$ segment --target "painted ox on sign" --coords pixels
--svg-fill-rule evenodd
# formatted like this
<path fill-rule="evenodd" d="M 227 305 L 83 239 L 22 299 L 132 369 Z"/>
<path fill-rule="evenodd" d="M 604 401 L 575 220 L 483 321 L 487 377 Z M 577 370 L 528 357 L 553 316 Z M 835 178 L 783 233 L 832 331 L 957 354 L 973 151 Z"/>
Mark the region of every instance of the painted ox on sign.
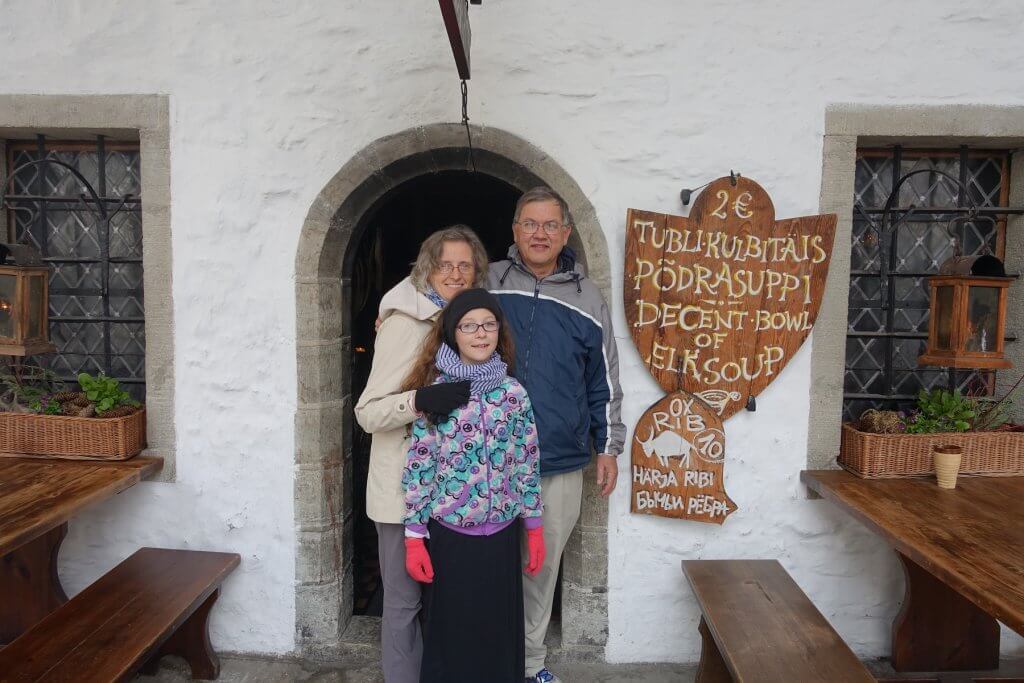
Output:
<path fill-rule="evenodd" d="M 669 468 L 668 458 L 679 457 L 681 467 L 685 468 L 690 467 L 692 444 L 683 437 L 674 431 L 663 431 L 655 437 L 653 427 L 651 427 L 649 437 L 645 440 L 640 440 L 639 437 L 635 437 L 637 441 L 642 447 L 645 456 L 649 458 L 653 456 L 657 458 L 662 467 Z"/>

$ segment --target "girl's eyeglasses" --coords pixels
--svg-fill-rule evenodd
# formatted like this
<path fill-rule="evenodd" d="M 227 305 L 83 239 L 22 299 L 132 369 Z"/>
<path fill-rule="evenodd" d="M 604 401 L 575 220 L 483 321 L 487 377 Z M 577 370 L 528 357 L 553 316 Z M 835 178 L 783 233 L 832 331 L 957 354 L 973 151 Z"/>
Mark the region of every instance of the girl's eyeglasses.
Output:
<path fill-rule="evenodd" d="M 481 326 L 486 332 L 497 332 L 500 326 L 499 321 L 493 320 L 482 323 L 470 322 L 462 323 L 457 326 L 457 329 L 463 333 L 469 335 L 475 334 Z"/>

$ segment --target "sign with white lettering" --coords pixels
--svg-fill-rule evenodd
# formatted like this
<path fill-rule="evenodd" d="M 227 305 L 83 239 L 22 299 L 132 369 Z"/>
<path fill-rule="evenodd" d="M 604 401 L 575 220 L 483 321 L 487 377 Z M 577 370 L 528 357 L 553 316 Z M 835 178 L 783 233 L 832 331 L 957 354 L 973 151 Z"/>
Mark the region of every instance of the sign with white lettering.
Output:
<path fill-rule="evenodd" d="M 631 473 L 632 477 L 631 512 L 720 524 L 738 508 L 725 492 L 723 474 L 725 454 L 725 437 L 721 419 L 713 408 L 692 394 L 680 391 L 669 394 L 648 409 L 637 423 L 631 449 Z"/>
<path fill-rule="evenodd" d="M 776 220 L 771 199 L 760 185 L 744 177 L 724 177 L 714 181 L 699 195 L 688 218 L 633 209 L 628 211 L 624 292 L 625 313 L 633 340 L 652 375 L 667 392 L 685 391 L 704 399 L 725 421 L 776 378 L 809 334 L 818 313 L 829 265 L 837 216 L 833 214 Z"/>

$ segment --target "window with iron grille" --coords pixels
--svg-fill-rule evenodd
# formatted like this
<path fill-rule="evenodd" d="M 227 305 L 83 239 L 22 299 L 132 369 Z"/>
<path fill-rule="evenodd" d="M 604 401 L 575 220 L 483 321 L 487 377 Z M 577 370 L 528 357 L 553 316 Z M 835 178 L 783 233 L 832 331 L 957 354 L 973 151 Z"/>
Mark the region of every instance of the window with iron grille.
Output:
<path fill-rule="evenodd" d="M 5 189 L 8 209 L 8 238 L 36 247 L 50 266 L 49 301 L 50 337 L 58 351 L 38 359 L 64 379 L 73 381 L 80 372 L 104 373 L 119 380 L 132 396 L 141 402 L 145 397 L 145 352 L 140 169 L 139 144 L 108 141 L 101 137 L 91 142 L 72 143 L 46 140 L 40 136 L 35 141 L 7 141 L 7 169 L 14 174 Z M 93 187 L 111 218 L 102 221 L 80 181 L 64 168 L 50 163 L 17 168 L 48 156 L 73 166 Z"/>
<path fill-rule="evenodd" d="M 923 351 L 928 330 L 929 308 L 928 276 L 936 273 L 942 263 L 953 255 L 953 245 L 946 226 L 967 207 L 1004 207 L 1008 205 L 1010 153 L 997 150 L 907 150 L 898 147 L 887 149 L 864 149 L 857 152 L 844 390 L 843 420 L 856 420 L 866 408 L 905 409 L 912 406 L 920 389 L 955 388 L 972 395 L 991 395 L 994 384 L 993 372 L 917 366 L 917 358 Z M 990 252 L 1004 259 L 1006 214 L 984 211 L 996 221 L 959 222 L 955 230 L 966 256 Z M 905 181 L 894 204 L 897 217 L 912 206 L 916 207 L 898 224 L 889 241 L 887 287 L 882 285 L 884 248 L 881 227 L 882 210 L 900 176 L 922 168 L 951 174 L 970 190 L 970 197 L 962 196 L 956 185 L 936 173 L 920 173 Z"/>

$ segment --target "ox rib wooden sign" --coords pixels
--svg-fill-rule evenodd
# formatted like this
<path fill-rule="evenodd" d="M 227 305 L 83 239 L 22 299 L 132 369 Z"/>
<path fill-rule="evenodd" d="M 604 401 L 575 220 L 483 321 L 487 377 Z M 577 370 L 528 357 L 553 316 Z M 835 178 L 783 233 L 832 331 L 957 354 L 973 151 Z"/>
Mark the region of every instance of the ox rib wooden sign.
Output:
<path fill-rule="evenodd" d="M 713 408 L 692 394 L 680 391 L 669 394 L 648 409 L 637 424 L 631 450 L 633 491 L 631 512 L 697 520 L 720 524 L 737 507 L 724 491 L 725 436 L 721 419 Z"/>
<path fill-rule="evenodd" d="M 631 335 L 651 375 L 670 396 L 695 397 L 724 422 L 760 393 L 775 379 L 807 338 L 816 319 L 825 286 L 837 218 L 835 214 L 776 220 L 771 198 L 759 184 L 745 177 L 723 177 L 712 182 L 697 198 L 689 218 L 633 209 L 628 210 L 624 294 L 624 304 Z M 638 501 L 638 488 L 653 493 L 656 489 L 637 481 L 638 459 L 647 460 L 638 440 L 633 447 L 634 485 L 633 511 L 721 522 L 725 517 L 708 520 L 704 514 L 692 515 L 655 506 L 644 508 Z M 640 420 L 634 438 L 659 438 L 660 432 L 647 437 L 649 423 L 655 422 L 652 411 L 663 412 L 657 403 Z M 724 493 L 720 468 L 714 482 L 732 512 L 736 508 Z"/>

